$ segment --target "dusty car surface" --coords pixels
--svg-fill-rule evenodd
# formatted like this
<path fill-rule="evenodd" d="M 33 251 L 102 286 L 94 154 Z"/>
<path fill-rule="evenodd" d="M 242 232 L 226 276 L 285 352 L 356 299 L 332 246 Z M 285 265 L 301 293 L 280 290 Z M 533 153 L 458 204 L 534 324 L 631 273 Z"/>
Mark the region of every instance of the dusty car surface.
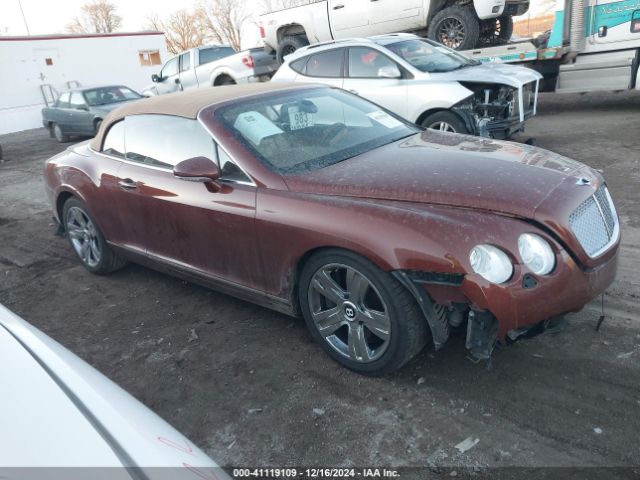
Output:
<path fill-rule="evenodd" d="M 69 141 L 71 136 L 94 136 L 103 120 L 110 111 L 120 106 L 124 103 L 141 99 L 142 96 L 128 87 L 117 86 L 103 86 L 79 88 L 63 92 L 53 105 L 42 109 L 42 119 L 43 125 L 61 143 Z"/>
<path fill-rule="evenodd" d="M 525 129 L 525 121 L 536 114 L 538 86 L 542 75 L 528 68 L 502 64 L 483 64 L 435 42 L 409 34 L 392 34 L 369 38 L 337 41 L 302 48 L 288 56 L 272 80 L 278 82 L 321 83 L 342 88 L 378 104 L 423 127 L 458 133 L 469 133 L 485 137 L 505 139 Z"/>
<path fill-rule="evenodd" d="M 96 467 L 110 468 L 108 478 L 126 478 L 225 479 L 229 478 L 207 455 L 172 427 L 118 386 L 59 344 L 0 304 L 0 345 L 4 366 L 0 370 L 0 381 L 8 395 L 0 395 L 0 408 L 2 412 L 2 434 L 0 438 L 0 465 L 5 479 L 31 478 L 85 478 L 95 474 Z M 54 473 L 56 469 L 67 468 L 65 474 Z M 136 475 L 130 476 L 127 469 L 136 469 Z M 40 469 L 31 474 L 27 473 L 27 468 Z"/>
<path fill-rule="evenodd" d="M 163 96 L 122 107 L 109 116 L 92 142 L 78 145 L 48 160 L 45 169 L 46 188 L 55 214 L 86 269 L 101 274 L 115 270 L 130 260 L 197 282 L 291 315 L 302 314 L 313 336 L 330 356 L 347 367 L 363 373 L 383 373 L 401 367 L 430 341 L 438 349 L 446 342 L 452 329 L 467 325 L 467 347 L 479 358 L 488 358 L 495 344 L 559 314 L 578 310 L 609 286 L 616 273 L 620 233 L 618 217 L 602 175 L 583 164 L 535 147 L 421 129 L 357 96 L 330 87 L 277 84 L 257 84 Z"/>

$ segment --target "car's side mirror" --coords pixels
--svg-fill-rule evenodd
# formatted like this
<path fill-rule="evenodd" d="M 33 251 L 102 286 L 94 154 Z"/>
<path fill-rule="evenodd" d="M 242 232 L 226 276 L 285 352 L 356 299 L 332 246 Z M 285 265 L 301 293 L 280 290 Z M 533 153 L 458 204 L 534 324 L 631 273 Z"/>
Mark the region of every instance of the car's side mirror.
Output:
<path fill-rule="evenodd" d="M 154 83 L 157 83 L 161 81 L 161 77 L 160 76 L 156 74 L 152 74 L 151 78 Z"/>
<path fill-rule="evenodd" d="M 215 183 L 220 177 L 220 170 L 217 164 L 208 158 L 204 157 L 195 157 L 183 161 L 177 164 L 173 169 L 173 175 L 181 180 L 206 183 Z"/>
<path fill-rule="evenodd" d="M 394 65 L 382 67 L 378 70 L 378 77 L 382 78 L 397 79 L 401 78 L 402 74 L 398 67 Z"/>

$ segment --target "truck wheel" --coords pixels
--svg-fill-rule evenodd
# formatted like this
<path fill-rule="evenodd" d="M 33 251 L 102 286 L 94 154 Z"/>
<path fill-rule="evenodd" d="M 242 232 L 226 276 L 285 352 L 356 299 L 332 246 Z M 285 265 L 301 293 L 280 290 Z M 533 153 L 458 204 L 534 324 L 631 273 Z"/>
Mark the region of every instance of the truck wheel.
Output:
<path fill-rule="evenodd" d="M 279 44 L 276 52 L 278 64 L 282 64 L 284 61 L 284 57 L 293 53 L 298 49 L 310 44 L 306 36 L 302 35 L 297 35 L 295 36 L 285 36 Z"/>
<path fill-rule="evenodd" d="M 484 20 L 480 22 L 480 34 L 478 43 L 478 47 L 487 46 L 504 45 L 510 40 L 513 33 L 513 18 L 509 15 L 505 15 L 499 18 Z"/>
<path fill-rule="evenodd" d="M 455 113 L 448 111 L 440 111 L 427 116 L 420 122 L 420 126 L 429 129 L 453 133 L 468 134 L 469 132 L 464 123 Z"/>
<path fill-rule="evenodd" d="M 428 27 L 428 37 L 450 48 L 457 50 L 466 50 L 474 48 L 478 41 L 480 33 L 480 22 L 472 9 L 464 6 L 455 5 L 444 9 L 437 13 L 432 19 Z"/>
<path fill-rule="evenodd" d="M 215 86 L 217 86 L 236 85 L 236 81 L 232 78 L 226 75 L 222 75 L 224 76 L 218 78 L 215 82 Z"/>

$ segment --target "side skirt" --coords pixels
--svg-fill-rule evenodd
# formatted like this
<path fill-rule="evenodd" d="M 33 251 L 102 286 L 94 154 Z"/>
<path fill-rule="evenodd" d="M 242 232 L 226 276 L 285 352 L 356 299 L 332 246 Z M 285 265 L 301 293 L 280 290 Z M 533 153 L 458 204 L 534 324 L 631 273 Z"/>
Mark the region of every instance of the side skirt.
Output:
<path fill-rule="evenodd" d="M 223 293 L 293 317 L 297 316 L 296 311 L 290 301 L 273 295 L 211 275 L 184 263 L 160 256 L 148 253 L 135 247 L 119 245 L 108 243 L 111 248 L 124 258 L 133 262 L 154 270 L 180 278 Z"/>

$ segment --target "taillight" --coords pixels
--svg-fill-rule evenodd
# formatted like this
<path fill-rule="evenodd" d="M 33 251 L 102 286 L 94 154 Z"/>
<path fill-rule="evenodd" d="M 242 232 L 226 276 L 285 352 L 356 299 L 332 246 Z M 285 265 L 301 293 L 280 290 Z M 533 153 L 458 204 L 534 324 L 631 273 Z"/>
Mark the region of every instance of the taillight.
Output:
<path fill-rule="evenodd" d="M 254 60 L 252 56 L 244 56 L 242 59 L 243 64 L 247 67 L 249 68 L 253 68 L 254 66 Z"/>
<path fill-rule="evenodd" d="M 265 27 L 264 29 L 264 25 L 261 21 L 259 24 L 260 35 L 263 40 L 266 36 Z"/>

